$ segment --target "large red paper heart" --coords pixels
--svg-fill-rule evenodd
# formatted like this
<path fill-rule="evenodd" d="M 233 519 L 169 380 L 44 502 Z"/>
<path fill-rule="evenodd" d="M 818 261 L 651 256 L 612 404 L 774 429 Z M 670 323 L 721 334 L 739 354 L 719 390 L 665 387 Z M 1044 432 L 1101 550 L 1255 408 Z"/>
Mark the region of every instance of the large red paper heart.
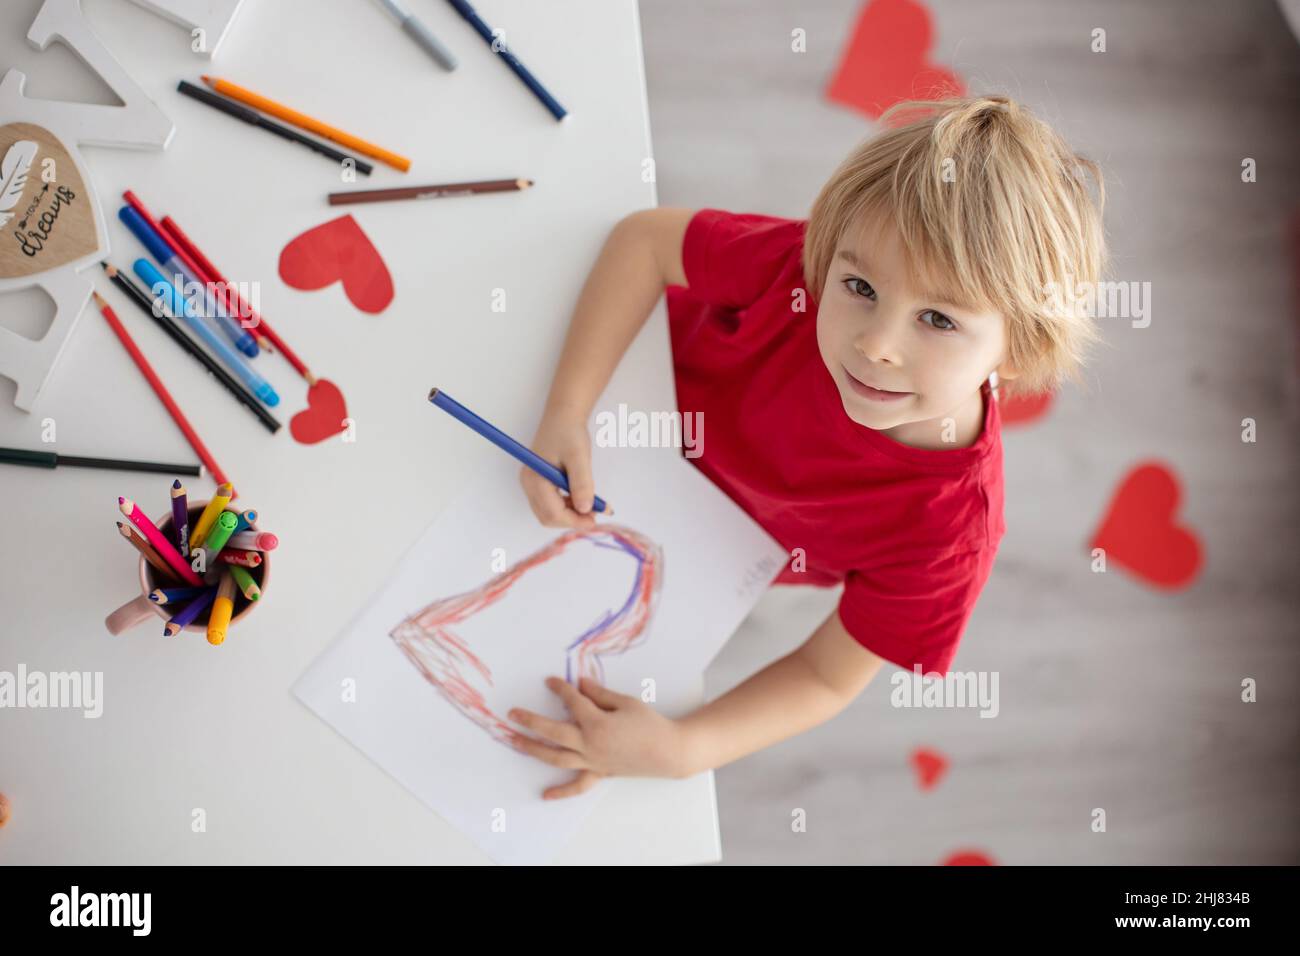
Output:
<path fill-rule="evenodd" d="M 486 635 L 503 667 L 517 666 L 509 640 L 526 640 L 548 657 L 554 651 L 556 672 L 562 658 L 566 680 L 573 685 L 583 676 L 604 684 L 601 656 L 622 654 L 635 645 L 644 633 L 654 611 L 663 575 L 663 553 L 657 544 L 632 529 L 606 524 L 592 529 L 569 531 L 475 589 L 437 600 L 403 620 L 389 634 L 421 674 L 451 704 L 500 743 L 513 744 L 521 735 L 498 713 L 493 701 L 494 685 L 500 677 L 485 661 L 489 648 L 479 646 L 467 634 L 471 619 L 486 613 L 518 589 L 521 579 L 578 545 L 592 546 L 595 555 L 619 559 L 614 591 L 584 594 L 600 609 L 592 619 L 583 611 L 564 625 L 579 624 L 558 634 L 549 632 L 547 613 L 538 611 L 538 605 L 515 603 L 506 634 L 498 629 Z M 612 580 L 599 574 L 600 567 L 589 565 L 578 569 L 581 579 L 550 582 L 564 589 L 564 603 L 573 607 L 598 577 L 607 586 Z M 553 605 L 549 616 L 560 616 Z"/>
<path fill-rule="evenodd" d="M 826 94 L 829 99 L 878 118 L 892 105 L 903 100 L 922 98 L 944 99 L 964 92 L 964 85 L 954 72 L 927 61 L 932 41 L 932 20 L 927 8 L 915 0 L 871 0 L 862 10 Z"/>
<path fill-rule="evenodd" d="M 290 431 L 293 438 L 302 444 L 314 444 L 346 430 L 347 409 L 342 393 L 333 383 L 319 378 L 308 390 L 308 408 L 294 416 L 290 422 Z"/>
<path fill-rule="evenodd" d="M 341 280 L 348 299 L 360 310 L 373 314 L 383 311 L 392 300 L 394 293 L 392 279 L 381 256 L 352 216 L 345 215 L 308 230 L 290 241 L 282 251 L 279 262 L 279 275 L 292 288 L 310 291 L 325 287 Z"/>
<path fill-rule="evenodd" d="M 999 398 L 999 413 L 1003 425 L 1014 426 L 1024 425 L 1042 418 L 1050 407 L 1055 397 L 1053 392 L 1041 392 L 1034 394 L 1003 398 Z"/>
<path fill-rule="evenodd" d="M 917 775 L 917 782 L 922 790 L 932 790 L 937 784 L 939 779 L 946 771 L 948 767 L 948 760 L 942 753 L 925 748 L 917 748 L 912 753 L 910 758 Z"/>
<path fill-rule="evenodd" d="M 1179 482 L 1172 471 L 1159 462 L 1146 462 L 1135 467 L 1125 478 L 1112 498 L 1108 511 L 1088 548 L 1103 548 L 1108 561 L 1113 560 L 1134 573 L 1146 583 L 1166 589 L 1178 589 L 1190 584 L 1202 564 L 1202 550 L 1198 536 L 1192 531 L 1174 522 L 1181 496 Z"/>

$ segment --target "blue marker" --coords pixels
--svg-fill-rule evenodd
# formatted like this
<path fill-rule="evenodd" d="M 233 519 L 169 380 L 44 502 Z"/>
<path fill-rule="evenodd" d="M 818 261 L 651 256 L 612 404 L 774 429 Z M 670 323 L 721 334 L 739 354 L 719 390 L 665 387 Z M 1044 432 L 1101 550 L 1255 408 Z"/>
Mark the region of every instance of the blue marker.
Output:
<path fill-rule="evenodd" d="M 132 264 L 136 275 L 145 283 L 156 302 L 160 299 L 163 305 L 175 316 L 183 320 L 192 332 L 220 359 L 224 362 L 249 390 L 268 406 L 276 406 L 280 399 L 270 384 L 248 366 L 244 359 L 227 344 L 203 319 L 175 285 L 145 258 L 139 258 Z"/>
<path fill-rule="evenodd" d="M 192 283 L 203 289 L 206 312 L 221 328 L 240 351 L 251 358 L 259 355 L 259 348 L 254 338 L 229 314 L 228 310 L 218 304 L 210 290 L 184 264 L 170 243 L 162 236 L 129 204 L 119 209 L 119 218 L 142 243 L 166 273 L 181 276 L 187 285 Z"/>

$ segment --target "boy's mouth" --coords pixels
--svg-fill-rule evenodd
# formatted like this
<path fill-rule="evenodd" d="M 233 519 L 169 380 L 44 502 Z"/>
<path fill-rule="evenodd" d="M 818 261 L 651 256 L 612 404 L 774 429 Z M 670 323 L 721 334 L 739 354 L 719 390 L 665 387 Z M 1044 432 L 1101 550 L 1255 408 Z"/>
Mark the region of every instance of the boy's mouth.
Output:
<path fill-rule="evenodd" d="M 856 378 L 848 369 L 844 368 L 845 373 L 851 386 L 856 393 L 869 400 L 885 402 L 900 400 L 914 393 L 907 392 L 892 391 L 876 388 L 865 383 Z"/>

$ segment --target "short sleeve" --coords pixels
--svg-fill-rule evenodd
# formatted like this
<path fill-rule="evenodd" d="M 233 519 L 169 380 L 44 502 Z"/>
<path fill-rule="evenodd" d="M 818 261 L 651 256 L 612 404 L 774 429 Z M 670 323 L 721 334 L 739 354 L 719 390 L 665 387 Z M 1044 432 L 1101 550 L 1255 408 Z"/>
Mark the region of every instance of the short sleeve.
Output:
<path fill-rule="evenodd" d="M 988 548 L 896 563 L 863 571 L 849 572 L 838 610 L 843 627 L 866 649 L 908 671 L 920 665 L 922 674 L 947 674 L 966 625 L 991 570 L 994 555 Z"/>
<path fill-rule="evenodd" d="M 745 309 L 759 299 L 794 265 L 799 265 L 798 280 L 802 284 L 801 258 L 804 221 L 754 214 L 738 214 L 715 209 L 698 210 L 688 224 L 683 241 L 682 258 L 684 274 L 692 297 L 726 308 Z"/>

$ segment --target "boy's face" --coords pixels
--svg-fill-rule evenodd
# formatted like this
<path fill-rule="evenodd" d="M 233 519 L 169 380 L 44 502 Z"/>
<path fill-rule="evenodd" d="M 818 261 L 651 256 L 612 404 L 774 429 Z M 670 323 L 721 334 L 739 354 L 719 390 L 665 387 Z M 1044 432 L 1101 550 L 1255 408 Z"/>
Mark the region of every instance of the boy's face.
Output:
<path fill-rule="evenodd" d="M 1002 362 L 1006 343 L 1004 319 L 997 313 L 974 310 L 930 297 L 912 274 L 895 227 L 888 220 L 869 223 L 865 230 L 847 229 L 837 248 L 819 300 L 817 335 L 821 357 L 838 387 L 846 414 L 857 423 L 887 433 L 904 444 L 934 446 L 947 417 L 971 419 L 973 401 L 980 409 L 979 388 L 994 370 L 1007 379 L 1014 373 Z"/>

